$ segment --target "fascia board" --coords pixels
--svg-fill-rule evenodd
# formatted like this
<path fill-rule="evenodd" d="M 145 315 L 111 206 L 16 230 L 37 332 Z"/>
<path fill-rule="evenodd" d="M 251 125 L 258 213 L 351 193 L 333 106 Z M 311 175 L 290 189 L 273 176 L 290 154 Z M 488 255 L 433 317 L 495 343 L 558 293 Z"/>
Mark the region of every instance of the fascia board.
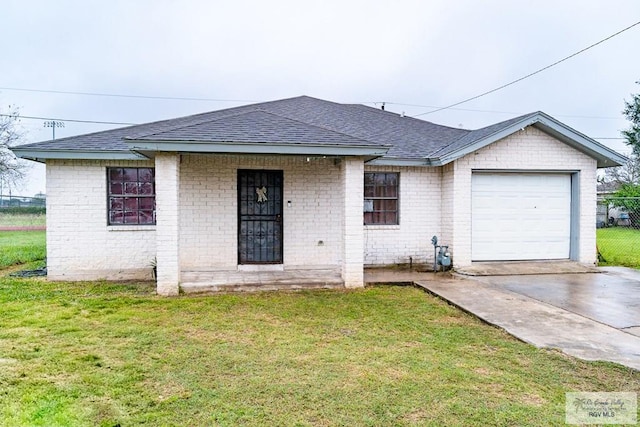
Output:
<path fill-rule="evenodd" d="M 582 152 L 597 160 L 597 167 L 608 167 L 619 166 L 627 161 L 626 157 L 614 151 L 592 139 L 557 121 L 551 117 L 541 112 L 535 115 L 524 119 L 479 140 L 469 145 L 440 157 L 427 159 L 429 164 L 435 166 L 441 166 L 472 153 L 529 126 L 533 126 L 549 134 L 577 150 Z"/>
<path fill-rule="evenodd" d="M 431 166 L 426 160 L 422 159 L 412 159 L 390 158 L 377 158 L 371 161 L 367 162 L 367 165 L 386 166 Z"/>
<path fill-rule="evenodd" d="M 125 141 L 131 150 L 138 152 L 176 152 L 209 153 L 259 154 L 307 155 L 355 156 L 382 156 L 391 148 L 388 146 L 367 146 L 345 145 L 305 144 L 239 143 L 223 143 L 219 142 L 211 143 L 205 142 L 153 141 L 129 139 Z"/>
<path fill-rule="evenodd" d="M 548 116 L 543 116 L 541 119 L 532 125 L 562 141 L 568 145 L 596 159 L 598 163 L 598 167 L 609 167 L 620 166 L 625 163 L 628 159 L 624 156 L 592 139 L 583 134 L 568 127 Z"/>
<path fill-rule="evenodd" d="M 147 158 L 139 154 L 129 151 L 84 150 L 48 150 L 13 147 L 11 149 L 17 157 L 41 162 L 48 159 L 93 160 L 147 160 Z"/>

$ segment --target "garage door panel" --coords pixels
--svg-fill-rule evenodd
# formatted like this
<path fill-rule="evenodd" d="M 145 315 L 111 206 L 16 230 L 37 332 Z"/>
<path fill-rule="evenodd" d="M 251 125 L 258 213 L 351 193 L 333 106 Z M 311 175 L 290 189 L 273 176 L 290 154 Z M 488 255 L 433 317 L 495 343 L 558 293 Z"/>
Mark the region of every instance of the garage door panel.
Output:
<path fill-rule="evenodd" d="M 571 179 L 569 174 L 539 174 L 511 173 L 489 174 L 480 173 L 472 175 L 472 260 L 477 261 L 554 259 L 569 259 L 570 243 Z"/>

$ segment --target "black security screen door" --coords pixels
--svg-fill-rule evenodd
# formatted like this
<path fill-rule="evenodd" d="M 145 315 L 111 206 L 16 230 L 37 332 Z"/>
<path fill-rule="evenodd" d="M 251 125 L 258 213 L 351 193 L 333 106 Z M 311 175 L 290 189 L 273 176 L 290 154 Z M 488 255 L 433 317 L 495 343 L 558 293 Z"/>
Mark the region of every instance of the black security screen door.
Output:
<path fill-rule="evenodd" d="M 282 241 L 282 188 L 283 176 L 282 171 L 248 170 L 238 170 L 238 222 L 238 264 L 281 264 L 283 248 Z"/>

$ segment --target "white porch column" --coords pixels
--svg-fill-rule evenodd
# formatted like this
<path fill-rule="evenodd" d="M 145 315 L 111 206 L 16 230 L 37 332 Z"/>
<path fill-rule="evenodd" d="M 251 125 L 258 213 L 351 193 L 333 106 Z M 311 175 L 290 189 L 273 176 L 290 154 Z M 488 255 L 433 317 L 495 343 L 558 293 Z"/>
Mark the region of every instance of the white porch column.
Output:
<path fill-rule="evenodd" d="M 179 257 L 179 197 L 180 155 L 172 153 L 157 153 L 155 160 L 156 206 L 157 286 L 157 293 L 165 296 L 178 295 L 179 291 L 180 272 Z"/>
<path fill-rule="evenodd" d="M 364 287 L 364 237 L 363 214 L 364 180 L 364 163 L 362 159 L 346 157 L 342 162 L 342 175 L 344 210 L 343 215 L 343 254 L 342 277 L 346 288 L 353 288 Z"/>

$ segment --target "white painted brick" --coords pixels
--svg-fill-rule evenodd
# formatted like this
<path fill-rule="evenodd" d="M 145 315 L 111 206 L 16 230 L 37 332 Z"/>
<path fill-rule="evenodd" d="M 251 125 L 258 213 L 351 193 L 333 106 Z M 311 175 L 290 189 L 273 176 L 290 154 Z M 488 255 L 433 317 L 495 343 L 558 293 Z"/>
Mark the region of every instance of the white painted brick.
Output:
<path fill-rule="evenodd" d="M 107 226 L 106 166 L 133 167 L 153 166 L 153 162 L 125 161 L 114 162 L 83 160 L 48 160 L 46 166 L 47 202 L 47 254 L 48 278 L 52 280 L 81 280 L 110 279 L 114 280 L 151 278 L 151 262 L 155 255 L 156 235 L 155 226 L 125 226 L 111 227 Z"/>
<path fill-rule="evenodd" d="M 343 254 L 342 275 L 346 288 L 364 287 L 364 272 L 363 268 L 364 252 L 363 207 L 364 181 L 363 177 L 364 167 L 363 160 L 356 158 L 349 158 L 342 161 L 342 188 L 341 195 L 344 200 L 343 221 Z"/>
<path fill-rule="evenodd" d="M 180 273 L 181 269 L 179 256 L 180 250 L 179 195 L 180 173 L 180 154 L 158 153 L 155 158 L 156 174 L 157 239 L 157 294 L 168 296 L 179 294 Z"/>
<path fill-rule="evenodd" d="M 430 263 L 434 260 L 430 237 L 437 234 L 441 243 L 450 245 L 455 266 L 469 265 L 471 257 L 471 173 L 473 169 L 563 170 L 580 171 L 580 262 L 595 263 L 595 161 L 536 129 L 531 127 L 440 168 L 366 166 L 367 171 L 400 172 L 400 223 L 396 226 L 363 226 L 363 175 L 365 168 L 361 159 L 330 159 L 283 156 L 186 155 L 160 155 L 156 159 L 157 201 L 167 208 L 158 211 L 158 227 L 106 227 L 106 166 L 153 166 L 154 162 L 47 161 L 47 238 L 50 279 L 148 278 L 151 270 L 149 264 L 158 253 L 160 281 L 171 289 L 158 292 L 173 293 L 181 270 L 232 270 L 237 268 L 237 169 L 261 169 L 282 170 L 284 179 L 283 207 L 284 268 L 332 268 L 342 271 L 346 286 L 362 286 L 362 266 L 407 263 L 411 256 L 416 263 Z"/>
<path fill-rule="evenodd" d="M 528 127 L 523 131 L 519 132 L 455 161 L 453 166 L 447 165 L 443 169 L 443 235 L 450 240 L 454 266 L 461 267 L 471 264 L 471 176 L 474 169 L 492 170 L 549 171 L 578 171 L 580 178 L 580 237 L 578 261 L 588 264 L 594 264 L 596 260 L 595 240 L 596 186 L 596 160 L 576 150 L 535 128 Z"/>
<path fill-rule="evenodd" d="M 429 264 L 433 263 L 433 247 L 430 242 L 433 235 L 437 235 L 441 240 L 441 173 L 440 168 L 414 167 L 393 167 L 365 166 L 365 172 L 398 172 L 400 185 L 399 208 L 400 217 L 398 225 L 373 225 L 364 227 L 365 252 L 364 261 L 367 266 L 377 266 L 408 263 L 410 256 L 414 263 Z"/>
<path fill-rule="evenodd" d="M 342 264 L 342 213 L 343 207 L 340 165 L 335 164 L 333 159 L 311 158 L 308 163 L 305 157 L 291 156 L 182 155 L 180 185 L 180 262 L 182 270 L 228 270 L 237 268 L 237 169 L 263 169 L 283 171 L 283 261 L 285 269 L 329 267 L 339 269 Z M 287 207 L 287 201 L 291 201 L 291 207 Z"/>

